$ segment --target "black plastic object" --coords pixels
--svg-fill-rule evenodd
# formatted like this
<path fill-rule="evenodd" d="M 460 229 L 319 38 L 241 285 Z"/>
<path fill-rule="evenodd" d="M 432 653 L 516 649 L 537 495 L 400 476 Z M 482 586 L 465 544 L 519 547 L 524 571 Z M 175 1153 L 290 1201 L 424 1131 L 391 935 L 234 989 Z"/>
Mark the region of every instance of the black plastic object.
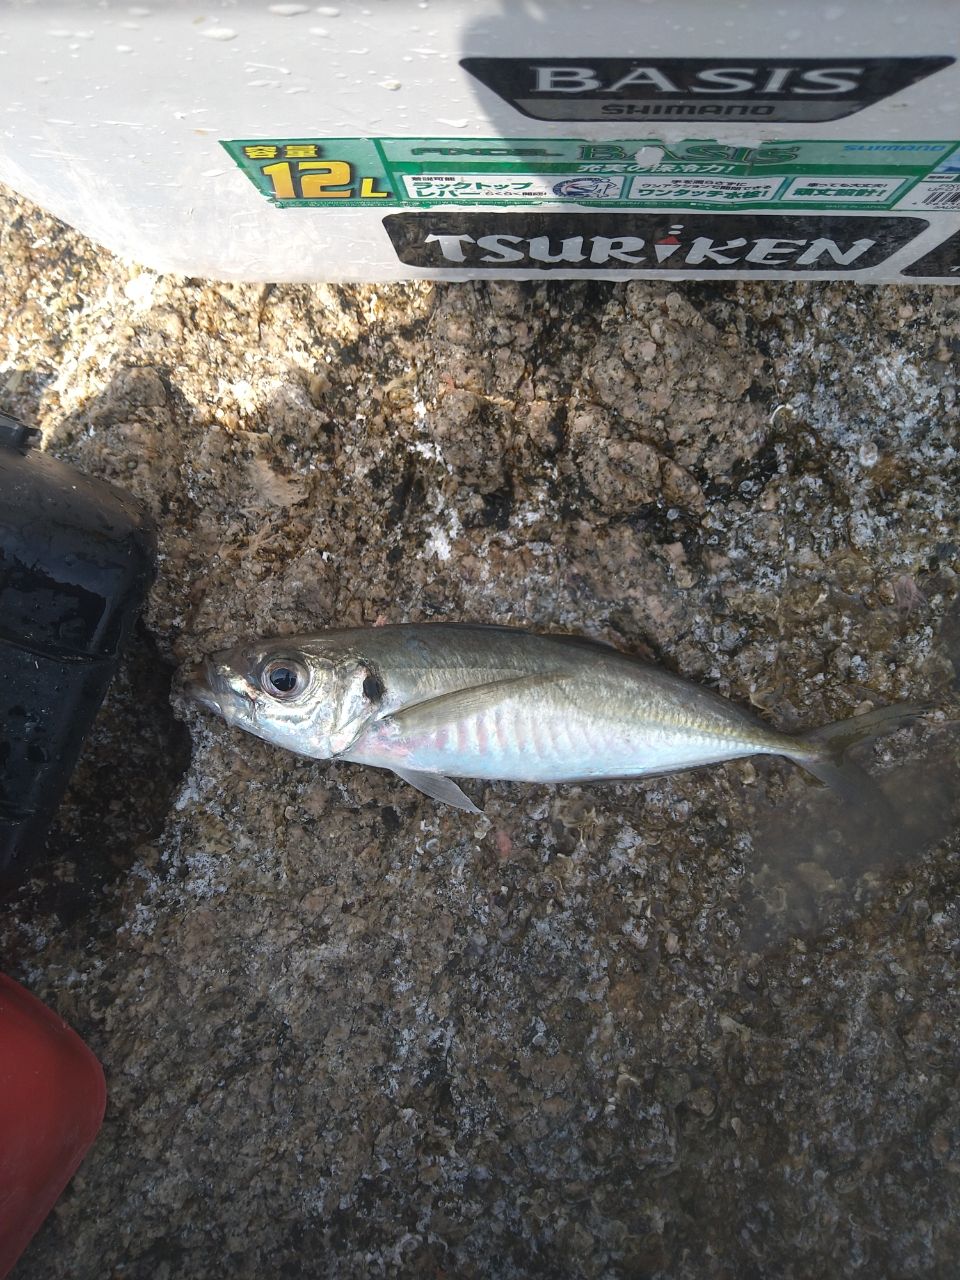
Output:
<path fill-rule="evenodd" d="M 45 834 L 67 784 L 85 736 L 102 701 L 151 580 L 156 555 L 153 527 L 138 503 L 110 484 L 88 477 L 30 445 L 38 434 L 0 413 L 0 886 L 7 888 L 19 880 L 33 858 L 43 849 Z"/>

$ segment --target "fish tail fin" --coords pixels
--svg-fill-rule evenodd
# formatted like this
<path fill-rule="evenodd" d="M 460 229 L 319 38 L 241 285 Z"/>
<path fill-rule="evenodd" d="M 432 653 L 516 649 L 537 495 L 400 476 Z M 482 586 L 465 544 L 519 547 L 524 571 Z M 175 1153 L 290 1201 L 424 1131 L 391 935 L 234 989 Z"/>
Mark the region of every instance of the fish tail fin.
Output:
<path fill-rule="evenodd" d="M 926 714 L 930 708 L 921 705 L 898 704 L 829 724 L 797 736 L 794 740 L 795 751 L 788 754 L 796 763 L 847 801 L 867 811 L 872 808 L 876 817 L 887 817 L 891 806 L 879 786 L 862 767 L 848 757 L 849 750 L 856 745 L 873 740 L 881 734 L 906 724 Z"/>

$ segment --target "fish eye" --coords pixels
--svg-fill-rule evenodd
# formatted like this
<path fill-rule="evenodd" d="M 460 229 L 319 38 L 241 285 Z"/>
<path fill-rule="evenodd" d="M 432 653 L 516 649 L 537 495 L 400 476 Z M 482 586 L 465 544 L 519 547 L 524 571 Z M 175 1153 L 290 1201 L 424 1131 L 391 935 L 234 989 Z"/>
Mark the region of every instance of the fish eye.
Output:
<path fill-rule="evenodd" d="M 289 659 L 276 659 L 266 663 L 261 671 L 260 682 L 265 692 L 273 697 L 282 699 L 294 697 L 304 689 L 308 681 L 307 672 L 301 664 Z"/>

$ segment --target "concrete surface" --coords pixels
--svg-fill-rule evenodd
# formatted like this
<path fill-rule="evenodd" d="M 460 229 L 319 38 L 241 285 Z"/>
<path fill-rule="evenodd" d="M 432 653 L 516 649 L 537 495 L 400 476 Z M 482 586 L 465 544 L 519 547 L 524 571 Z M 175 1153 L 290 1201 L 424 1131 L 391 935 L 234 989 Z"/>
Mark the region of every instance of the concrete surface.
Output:
<path fill-rule="evenodd" d="M 0 914 L 3 967 L 71 1021 L 105 1063 L 110 1101 L 102 1137 L 16 1271 L 19 1280 L 256 1277 L 923 1277 L 955 1275 L 959 1207 L 957 734 L 934 721 L 893 734 L 863 756 L 902 818 L 884 839 L 782 762 L 758 761 L 608 787 L 471 785 L 484 819 L 441 808 L 386 773 L 296 759 L 169 700 L 172 667 L 245 635 L 429 618 L 511 622 L 599 636 L 704 682 L 792 730 L 902 699 L 955 711 L 960 643 L 956 366 L 960 313 L 953 290 L 810 284 L 495 284 L 337 288 L 228 286 L 141 272 L 6 194 L 0 201 L 0 408 L 41 427 L 49 450 L 138 494 L 160 524 L 161 565 L 139 638 L 90 738 L 45 864 Z"/>

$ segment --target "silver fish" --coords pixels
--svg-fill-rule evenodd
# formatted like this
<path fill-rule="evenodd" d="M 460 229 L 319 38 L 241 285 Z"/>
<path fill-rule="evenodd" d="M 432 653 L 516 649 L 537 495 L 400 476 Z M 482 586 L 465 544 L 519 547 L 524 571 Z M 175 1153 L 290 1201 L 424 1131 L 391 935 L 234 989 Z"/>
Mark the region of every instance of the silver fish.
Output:
<path fill-rule="evenodd" d="M 450 777 L 549 783 L 631 779 L 760 754 L 782 755 L 860 804 L 874 799 L 874 783 L 844 755 L 847 748 L 922 713 L 922 708 L 903 705 L 885 708 L 794 737 L 778 732 L 719 695 L 602 644 L 573 636 L 541 635 L 508 627 L 442 623 L 334 630 L 308 635 L 255 641 L 215 654 L 187 678 L 184 691 L 231 724 L 306 757 L 343 760 L 390 770 L 431 797 L 471 812 L 481 812 Z"/>

